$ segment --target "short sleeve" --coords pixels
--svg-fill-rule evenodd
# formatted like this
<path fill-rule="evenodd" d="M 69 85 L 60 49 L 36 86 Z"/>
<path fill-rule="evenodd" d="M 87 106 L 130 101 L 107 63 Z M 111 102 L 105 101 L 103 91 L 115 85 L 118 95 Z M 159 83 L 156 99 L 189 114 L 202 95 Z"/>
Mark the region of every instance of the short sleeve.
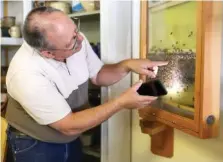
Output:
<path fill-rule="evenodd" d="M 10 80 L 10 81 L 7 85 L 8 92 L 11 97 L 15 99 L 36 122 L 42 125 L 47 125 L 55 122 L 63 118 L 71 112 L 71 108 L 69 106 L 66 101 L 56 88 L 46 77 L 39 73 L 35 72 L 24 71 L 20 71 L 15 74 Z"/>
<path fill-rule="evenodd" d="M 97 75 L 100 70 L 104 64 L 103 63 L 98 57 L 91 47 L 89 42 L 86 37 L 82 34 L 84 37 L 84 43 L 86 52 L 86 56 L 88 67 L 89 74 L 90 78 L 91 78 Z"/>

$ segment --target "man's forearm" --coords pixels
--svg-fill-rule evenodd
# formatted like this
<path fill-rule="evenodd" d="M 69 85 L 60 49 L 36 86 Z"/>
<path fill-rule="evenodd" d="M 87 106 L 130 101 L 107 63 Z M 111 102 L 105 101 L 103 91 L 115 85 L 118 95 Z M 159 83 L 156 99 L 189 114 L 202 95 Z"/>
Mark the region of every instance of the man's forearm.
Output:
<path fill-rule="evenodd" d="M 97 85 L 104 86 L 108 86 L 113 84 L 119 81 L 125 76 L 129 73 L 130 69 L 129 71 L 128 64 L 128 60 L 125 60 L 115 64 L 110 64 L 104 65 L 100 71 L 99 72 L 97 76 L 97 77 L 96 81 Z"/>
<path fill-rule="evenodd" d="M 58 123 L 51 124 L 51 126 L 64 134 L 69 135 L 74 135 L 79 134 L 100 124 L 106 120 L 110 117 L 117 112 L 122 109 L 122 104 L 117 100 L 119 99 L 114 99 L 116 100 L 112 100 L 102 105 L 88 109 L 79 112 L 73 113 L 71 113 L 68 115 Z"/>

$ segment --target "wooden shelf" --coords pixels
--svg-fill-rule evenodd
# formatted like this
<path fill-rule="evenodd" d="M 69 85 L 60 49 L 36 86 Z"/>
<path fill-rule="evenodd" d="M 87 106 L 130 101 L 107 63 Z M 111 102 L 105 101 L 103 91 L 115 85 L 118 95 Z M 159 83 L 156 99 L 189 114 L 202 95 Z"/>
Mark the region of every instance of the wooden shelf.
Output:
<path fill-rule="evenodd" d="M 23 41 L 23 38 L 16 38 L 6 37 L 2 37 L 1 40 L 0 44 L 2 45 L 0 46 L 18 46 L 22 45 Z"/>
<path fill-rule="evenodd" d="M 150 121 L 146 121 L 140 120 L 140 124 L 142 133 L 143 133 L 151 135 L 151 136 L 161 132 L 165 130 L 166 129 L 166 125 L 163 124 L 158 122 Z"/>
<path fill-rule="evenodd" d="M 73 13 L 68 15 L 70 17 L 81 17 L 85 16 L 98 15 L 100 14 L 100 10 L 94 10 L 96 11 L 84 12 L 86 11 Z"/>
<path fill-rule="evenodd" d="M 173 156 L 174 148 L 174 130 L 173 128 L 153 120 L 153 119 L 150 121 L 140 120 L 140 122 L 141 132 L 147 134 L 151 136 L 151 152 L 157 155 L 166 157 L 170 158 Z"/>

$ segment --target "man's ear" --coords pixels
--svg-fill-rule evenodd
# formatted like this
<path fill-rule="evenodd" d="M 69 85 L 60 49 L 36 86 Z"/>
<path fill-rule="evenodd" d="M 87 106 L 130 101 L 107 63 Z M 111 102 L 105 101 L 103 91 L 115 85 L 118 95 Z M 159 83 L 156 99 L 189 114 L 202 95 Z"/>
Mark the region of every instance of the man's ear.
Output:
<path fill-rule="evenodd" d="M 55 57 L 55 56 L 52 52 L 43 50 L 44 51 L 40 51 L 40 54 L 44 57 L 54 59 Z"/>

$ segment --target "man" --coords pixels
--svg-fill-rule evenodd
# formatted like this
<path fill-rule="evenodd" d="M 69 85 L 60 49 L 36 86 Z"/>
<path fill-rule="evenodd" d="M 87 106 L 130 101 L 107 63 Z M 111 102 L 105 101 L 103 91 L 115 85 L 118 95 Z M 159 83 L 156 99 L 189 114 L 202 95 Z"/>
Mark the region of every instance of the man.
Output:
<path fill-rule="evenodd" d="M 151 69 L 158 66 L 166 65 L 166 62 L 152 62 L 148 60 L 125 60 L 115 64 L 105 65 L 100 61 L 91 48 L 85 36 L 79 32 L 78 26 L 62 12 L 52 8 L 43 7 L 32 10 L 28 15 L 24 24 L 23 34 L 25 41 L 12 60 L 7 75 L 6 82 L 9 96 L 9 100 L 6 114 L 6 118 L 10 126 L 8 130 L 8 140 L 10 148 L 13 152 L 14 160 L 17 162 L 81 162 L 81 145 L 79 137 L 81 133 L 100 124 L 117 112 L 123 109 L 133 109 L 143 107 L 148 105 L 157 98 L 148 96 L 141 96 L 137 93 L 137 89 L 141 86 L 141 82 L 136 84 L 125 92 L 120 96 L 102 105 L 88 109 L 88 81 L 89 77 L 93 84 L 103 86 L 109 86 L 119 81 L 131 71 L 151 77 L 156 77 Z"/>

